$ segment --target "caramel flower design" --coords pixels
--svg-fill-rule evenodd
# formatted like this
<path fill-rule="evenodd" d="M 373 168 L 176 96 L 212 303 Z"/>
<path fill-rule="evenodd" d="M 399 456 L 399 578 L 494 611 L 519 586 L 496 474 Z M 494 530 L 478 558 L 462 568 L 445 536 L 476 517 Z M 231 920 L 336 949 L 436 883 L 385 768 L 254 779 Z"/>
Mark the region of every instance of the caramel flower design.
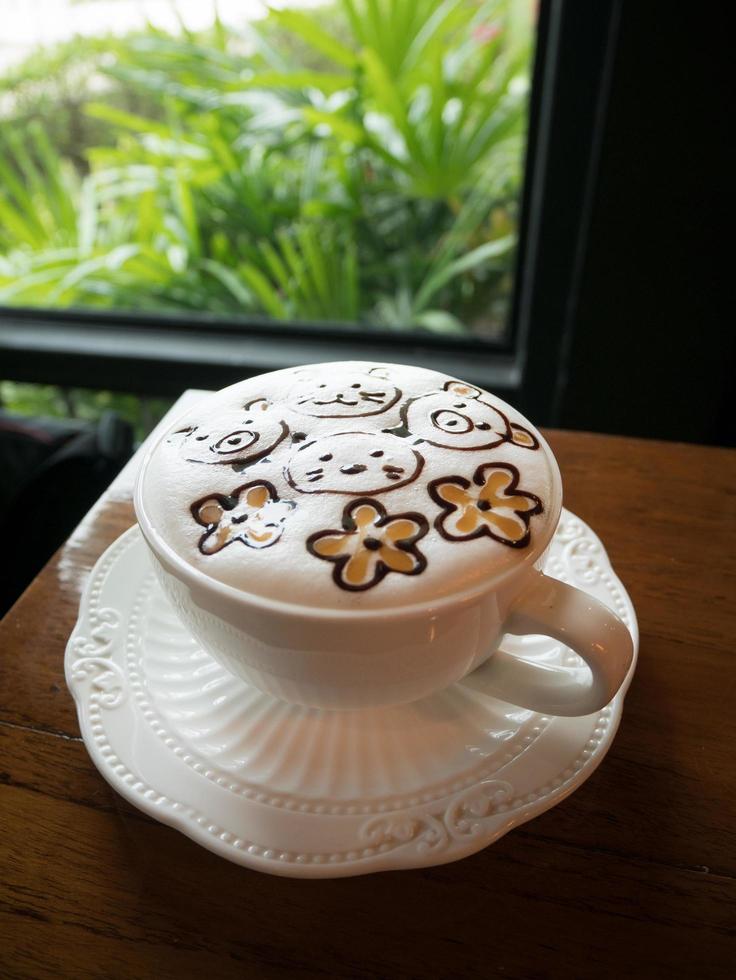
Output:
<path fill-rule="evenodd" d="M 206 555 L 214 554 L 237 540 L 250 548 L 261 549 L 274 545 L 282 535 L 285 521 L 290 511 L 296 506 L 294 502 L 280 500 L 273 485 L 266 480 L 252 482 L 238 488 L 228 495 L 212 494 L 195 502 L 190 508 L 195 521 L 207 529 L 199 541 L 199 550 Z"/>
<path fill-rule="evenodd" d="M 421 513 L 413 512 L 390 515 L 378 501 L 365 496 L 350 503 L 343 509 L 342 530 L 327 530 L 311 534 L 306 543 L 308 551 L 317 557 L 334 563 L 333 579 L 340 588 L 350 591 L 361 591 L 376 586 L 390 571 L 413 576 L 419 574 L 426 568 L 427 560 L 415 545 L 429 530 L 428 521 Z"/>
<path fill-rule="evenodd" d="M 435 526 L 441 535 L 448 540 L 469 540 L 486 535 L 510 547 L 521 548 L 528 546 L 530 538 L 530 517 L 543 511 L 542 501 L 535 495 L 518 489 L 519 471 L 514 465 L 503 463 L 479 465 L 473 477 L 473 483 L 460 476 L 452 476 L 431 481 L 428 488 L 431 497 L 444 511 L 436 520 Z"/>

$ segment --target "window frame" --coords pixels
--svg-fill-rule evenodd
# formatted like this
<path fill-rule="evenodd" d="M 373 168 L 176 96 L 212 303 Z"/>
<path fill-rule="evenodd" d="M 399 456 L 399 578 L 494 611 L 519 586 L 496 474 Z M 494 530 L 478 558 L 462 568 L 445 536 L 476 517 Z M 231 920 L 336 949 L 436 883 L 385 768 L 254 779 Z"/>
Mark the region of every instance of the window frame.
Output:
<path fill-rule="evenodd" d="M 270 321 L 263 317 L 227 318 L 202 315 L 98 310 L 0 307 L 0 379 L 124 391 L 144 395 L 177 395 L 184 387 L 221 387 L 257 373 L 298 364 L 343 359 L 408 362 L 454 374 L 491 390 L 514 403 L 542 425 L 554 421 L 554 407 L 562 380 L 576 293 L 575 284 L 582 254 L 607 98 L 607 81 L 615 38 L 620 0 L 604 0 L 583 6 L 570 0 L 541 0 L 533 71 L 519 237 L 511 311 L 506 336 L 499 341 L 461 340 L 429 336 L 419 331 L 392 332 L 359 325 Z"/>

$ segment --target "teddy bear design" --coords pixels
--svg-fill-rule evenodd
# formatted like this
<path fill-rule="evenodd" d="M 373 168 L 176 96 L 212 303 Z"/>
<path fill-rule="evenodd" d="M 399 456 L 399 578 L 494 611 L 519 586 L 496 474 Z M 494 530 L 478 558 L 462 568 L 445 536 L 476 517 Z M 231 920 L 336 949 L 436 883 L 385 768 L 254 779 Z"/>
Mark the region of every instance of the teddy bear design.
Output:
<path fill-rule="evenodd" d="M 289 433 L 288 427 L 275 407 L 265 398 L 258 398 L 247 403 L 242 409 L 225 413 L 214 423 L 190 426 L 173 433 L 167 441 L 172 444 L 179 445 L 181 453 L 188 462 L 245 466 L 262 458 L 274 449 Z"/>
<path fill-rule="evenodd" d="M 191 505 L 192 517 L 206 530 L 199 540 L 199 550 L 206 555 L 214 554 L 238 540 L 249 548 L 262 549 L 274 545 L 281 537 L 287 517 L 296 505 L 293 501 L 280 500 L 273 485 L 264 480 L 251 482 L 234 490 L 231 494 L 210 494 Z"/>
<path fill-rule="evenodd" d="M 403 439 L 385 433 L 339 432 L 306 443 L 293 453 L 285 470 L 286 479 L 293 488 L 302 493 L 378 494 L 404 486 L 417 478 L 424 465 L 424 458 Z"/>
<path fill-rule="evenodd" d="M 461 450 L 474 450 L 491 449 L 505 443 L 511 443 L 524 448 L 535 450 L 540 446 L 535 436 L 523 426 L 510 422 L 502 411 L 480 397 L 481 393 L 478 389 L 461 382 L 448 380 L 441 391 L 435 391 L 407 401 L 402 407 L 401 414 L 404 430 L 408 430 L 408 434 L 438 447 Z"/>
<path fill-rule="evenodd" d="M 401 396 L 401 392 L 387 381 L 385 369 L 373 368 L 366 372 L 357 372 L 335 376 L 307 371 L 299 372 L 299 379 L 290 394 L 288 404 L 293 411 L 316 418 L 355 418 L 381 414 L 394 406 Z"/>

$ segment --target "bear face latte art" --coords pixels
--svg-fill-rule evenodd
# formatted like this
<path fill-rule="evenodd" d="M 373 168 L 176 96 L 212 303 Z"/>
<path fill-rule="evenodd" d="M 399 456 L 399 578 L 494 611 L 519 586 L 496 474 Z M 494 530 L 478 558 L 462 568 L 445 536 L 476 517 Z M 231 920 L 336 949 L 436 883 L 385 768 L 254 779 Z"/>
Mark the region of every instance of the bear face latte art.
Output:
<path fill-rule="evenodd" d="M 528 556 L 532 561 L 558 521 L 560 505 L 556 464 L 541 436 L 514 409 L 487 392 L 441 373 L 407 366 L 357 362 L 339 362 L 274 372 L 236 384 L 207 398 L 175 425 L 152 452 L 141 491 L 147 514 L 164 541 L 184 560 L 213 578 L 255 596 L 317 608 L 387 608 L 426 602 L 487 582 Z"/>

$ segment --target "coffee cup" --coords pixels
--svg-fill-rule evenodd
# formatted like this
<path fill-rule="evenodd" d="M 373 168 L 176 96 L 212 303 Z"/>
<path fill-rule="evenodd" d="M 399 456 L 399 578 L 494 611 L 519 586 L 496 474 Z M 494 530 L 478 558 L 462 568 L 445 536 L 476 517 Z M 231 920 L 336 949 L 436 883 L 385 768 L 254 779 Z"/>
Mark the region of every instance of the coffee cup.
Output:
<path fill-rule="evenodd" d="M 159 583 L 185 626 L 209 654 L 246 682 L 284 701 L 325 709 L 363 708 L 416 701 L 461 680 L 516 705 L 550 714 L 586 715 L 609 703 L 623 683 L 634 656 L 630 631 L 612 611 L 583 591 L 543 574 L 544 557 L 561 516 L 562 488 L 558 464 L 542 435 L 510 405 L 477 387 L 435 372 L 409 366 L 360 362 L 337 362 L 279 371 L 252 378 L 209 396 L 175 423 L 145 456 L 135 488 L 135 510 Z M 504 633 L 549 635 L 581 656 L 588 669 L 537 665 L 497 650 Z"/>

